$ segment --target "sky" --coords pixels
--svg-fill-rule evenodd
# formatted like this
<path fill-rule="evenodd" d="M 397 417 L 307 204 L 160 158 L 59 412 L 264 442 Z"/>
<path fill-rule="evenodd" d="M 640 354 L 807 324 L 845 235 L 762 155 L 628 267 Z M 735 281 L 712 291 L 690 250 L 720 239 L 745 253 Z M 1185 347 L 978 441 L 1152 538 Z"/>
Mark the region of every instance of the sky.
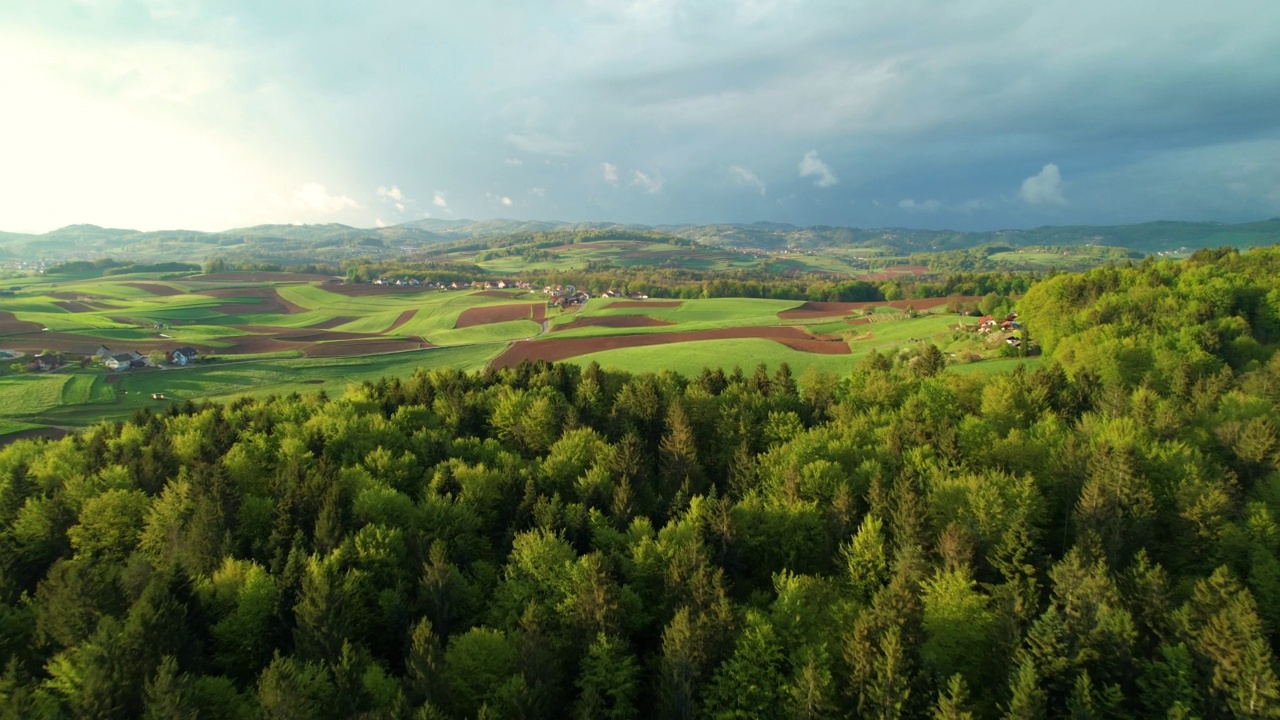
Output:
<path fill-rule="evenodd" d="M 262 223 L 394 224 L 425 218 L 492 218 L 668 224 L 771 221 L 807 225 L 976 229 L 1175 220 L 1249 221 L 1280 216 L 1280 3 L 1275 0 L 952 0 L 485 0 L 412 2 L 312 0 L 8 0 L 0 3 L 0 231 L 42 232 L 78 222 L 128 228 L 219 230 Z"/>

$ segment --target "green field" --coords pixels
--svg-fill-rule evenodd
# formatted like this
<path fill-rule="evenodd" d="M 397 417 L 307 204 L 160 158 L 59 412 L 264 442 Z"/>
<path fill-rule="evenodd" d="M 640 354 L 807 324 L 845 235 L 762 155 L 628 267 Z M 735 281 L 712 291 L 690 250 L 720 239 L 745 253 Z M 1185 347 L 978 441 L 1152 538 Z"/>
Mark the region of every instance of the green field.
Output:
<path fill-rule="evenodd" d="M 922 316 L 915 319 L 872 325 L 854 326 L 844 325 L 850 343 L 851 355 L 830 355 L 798 351 L 773 340 L 753 338 L 680 342 L 665 345 L 608 350 L 572 358 L 568 361 L 586 365 L 594 361 L 605 367 L 635 372 L 658 372 L 665 369 L 696 375 L 705 367 L 718 367 L 727 371 L 736 365 L 746 371 L 763 362 L 772 368 L 785 361 L 797 375 L 811 368 L 844 376 L 873 349 L 888 354 L 911 351 L 917 343 L 931 341 L 944 348 L 948 347 L 949 326 L 955 322 L 951 316 Z M 970 366 L 976 368 L 987 361 Z"/>
<path fill-rule="evenodd" d="M 189 368 L 136 371 L 115 376 L 117 381 L 108 385 L 105 374 L 67 374 L 6 376 L 0 379 L 0 427 L 11 433 L 40 425 L 82 426 L 105 419 L 127 417 L 140 408 L 162 409 L 171 403 L 189 400 L 228 400 L 241 396 L 279 395 L 323 389 L 332 394 L 341 394 L 349 384 L 391 376 L 406 376 L 418 369 L 452 368 L 470 371 L 482 369 L 503 345 L 475 345 L 364 357 L 338 358 L 310 358 L 224 362 Z M 165 395 L 163 400 L 152 399 L 153 392 Z"/>
<path fill-rule="evenodd" d="M 841 319 L 783 320 L 777 314 L 802 302 L 737 298 L 691 299 L 666 308 L 661 300 L 625 307 L 621 301 L 595 297 L 574 312 L 546 309 L 548 335 L 531 308 L 530 318 L 457 327 L 461 314 L 474 307 L 543 303 L 542 294 L 515 291 L 501 295 L 468 291 L 363 287 L 353 290 L 303 281 L 250 281 L 209 276 L 163 283 L 177 294 L 154 294 L 128 283 L 156 283 L 154 276 L 140 275 L 30 283 L 10 299 L 15 319 L 39 325 L 9 325 L 0 346 L 31 354 L 48 350 L 62 353 L 69 365 L 58 372 L 16 373 L 5 367 L 0 382 L 0 428 L 9 433 L 36 425 L 75 426 L 128 415 L 141 407 L 159 408 L 174 402 L 323 390 L 339 394 L 350 383 L 412 373 L 418 367 L 482 368 L 514 342 L 777 326 L 804 326 L 813 334 L 843 337 L 850 344 L 852 355 L 804 353 L 768 339 L 707 340 L 596 352 L 569 359 L 637 372 L 671 369 L 695 375 L 705 366 L 754 368 L 761 361 L 772 367 L 786 361 L 798 375 L 810 367 L 843 376 L 870 350 L 909 354 L 924 339 L 966 358 L 977 352 L 987 358 L 1000 350 L 948 336 L 954 317 L 931 313 L 914 319 L 888 308 L 878 322 L 853 326 Z M 95 361 L 78 362 L 101 346 L 146 353 L 190 344 L 207 359 L 191 367 L 135 370 L 111 374 Z M 712 248 L 691 248 L 660 243 L 603 244 L 558 249 L 571 254 L 609 256 L 622 263 L 698 251 L 697 262 L 753 262 L 750 254 Z M 575 320 L 603 319 L 641 315 L 670 324 L 654 327 L 571 326 Z M 793 252 L 773 259 L 830 262 L 832 257 Z M 965 371 L 993 371 L 1009 362 L 959 366 Z M 351 353 L 352 357 L 320 357 L 332 348 Z M 866 260 L 852 255 L 838 262 Z"/>

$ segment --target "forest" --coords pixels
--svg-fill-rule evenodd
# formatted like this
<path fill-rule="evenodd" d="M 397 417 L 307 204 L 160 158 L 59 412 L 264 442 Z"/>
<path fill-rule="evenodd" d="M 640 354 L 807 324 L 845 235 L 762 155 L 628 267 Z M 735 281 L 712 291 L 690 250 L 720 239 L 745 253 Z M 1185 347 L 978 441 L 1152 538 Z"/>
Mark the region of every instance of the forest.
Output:
<path fill-rule="evenodd" d="M 757 366 L 689 377 L 539 364 L 473 374 L 436 370 L 303 395 L 173 407 L 54 441 L 19 441 L 0 451 L 0 718 L 152 718 L 1256 718 L 1280 716 L 1280 355 L 1280 249 L 1199 251 L 1186 261 L 1146 261 L 977 291 L 1021 295 L 1016 311 L 1044 352 L 1037 367 L 1003 374 L 953 373 L 944 352 L 922 343 L 896 354 L 873 353 L 848 378 Z"/>

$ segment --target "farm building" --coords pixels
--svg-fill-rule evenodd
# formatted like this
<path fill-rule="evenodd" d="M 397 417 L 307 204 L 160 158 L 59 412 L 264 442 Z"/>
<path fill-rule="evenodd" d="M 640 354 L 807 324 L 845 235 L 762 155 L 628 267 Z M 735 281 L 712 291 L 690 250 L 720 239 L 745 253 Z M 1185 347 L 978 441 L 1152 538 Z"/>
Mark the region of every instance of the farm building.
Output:
<path fill-rule="evenodd" d="M 127 370 L 134 367 L 143 367 L 146 363 L 146 359 L 139 354 L 133 351 L 128 351 L 111 355 L 104 360 L 104 365 L 111 370 Z"/>
<path fill-rule="evenodd" d="M 175 364 L 184 366 L 198 359 L 198 352 L 193 348 L 188 346 L 175 349 L 168 356 L 168 361 Z"/>
<path fill-rule="evenodd" d="M 55 354 L 49 353 L 45 353 L 34 356 L 31 365 L 38 370 L 51 370 L 60 367 L 62 364 L 61 358 Z"/>

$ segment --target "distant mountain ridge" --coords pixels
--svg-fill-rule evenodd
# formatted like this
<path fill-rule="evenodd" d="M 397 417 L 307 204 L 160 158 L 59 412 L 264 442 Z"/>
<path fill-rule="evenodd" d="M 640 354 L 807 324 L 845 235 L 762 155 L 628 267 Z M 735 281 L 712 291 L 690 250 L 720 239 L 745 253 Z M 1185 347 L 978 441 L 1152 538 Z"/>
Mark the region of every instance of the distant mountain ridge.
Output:
<path fill-rule="evenodd" d="M 1228 245 L 1238 247 L 1280 243 L 1280 218 L 1237 224 L 1162 221 L 1119 226 L 1048 226 L 1036 228 L 983 231 L 922 230 L 903 228 L 804 227 L 772 222 L 648 226 L 602 222 L 577 223 L 502 219 L 481 220 L 429 218 L 386 227 L 360 228 L 334 223 L 310 225 L 263 225 L 212 232 L 183 230 L 143 231 L 76 224 L 42 234 L 0 233 L 0 257 L 25 258 L 91 259 L 99 257 L 144 258 L 150 261 L 198 261 L 213 255 L 248 256 L 267 262 L 329 261 L 389 253 L 421 252 L 443 243 L 505 235 L 619 230 L 663 233 L 711 246 L 767 250 L 791 248 L 811 250 L 841 246 L 881 247 L 899 254 L 962 249 L 986 245 L 1035 246 L 1106 245 L 1147 253 Z"/>

